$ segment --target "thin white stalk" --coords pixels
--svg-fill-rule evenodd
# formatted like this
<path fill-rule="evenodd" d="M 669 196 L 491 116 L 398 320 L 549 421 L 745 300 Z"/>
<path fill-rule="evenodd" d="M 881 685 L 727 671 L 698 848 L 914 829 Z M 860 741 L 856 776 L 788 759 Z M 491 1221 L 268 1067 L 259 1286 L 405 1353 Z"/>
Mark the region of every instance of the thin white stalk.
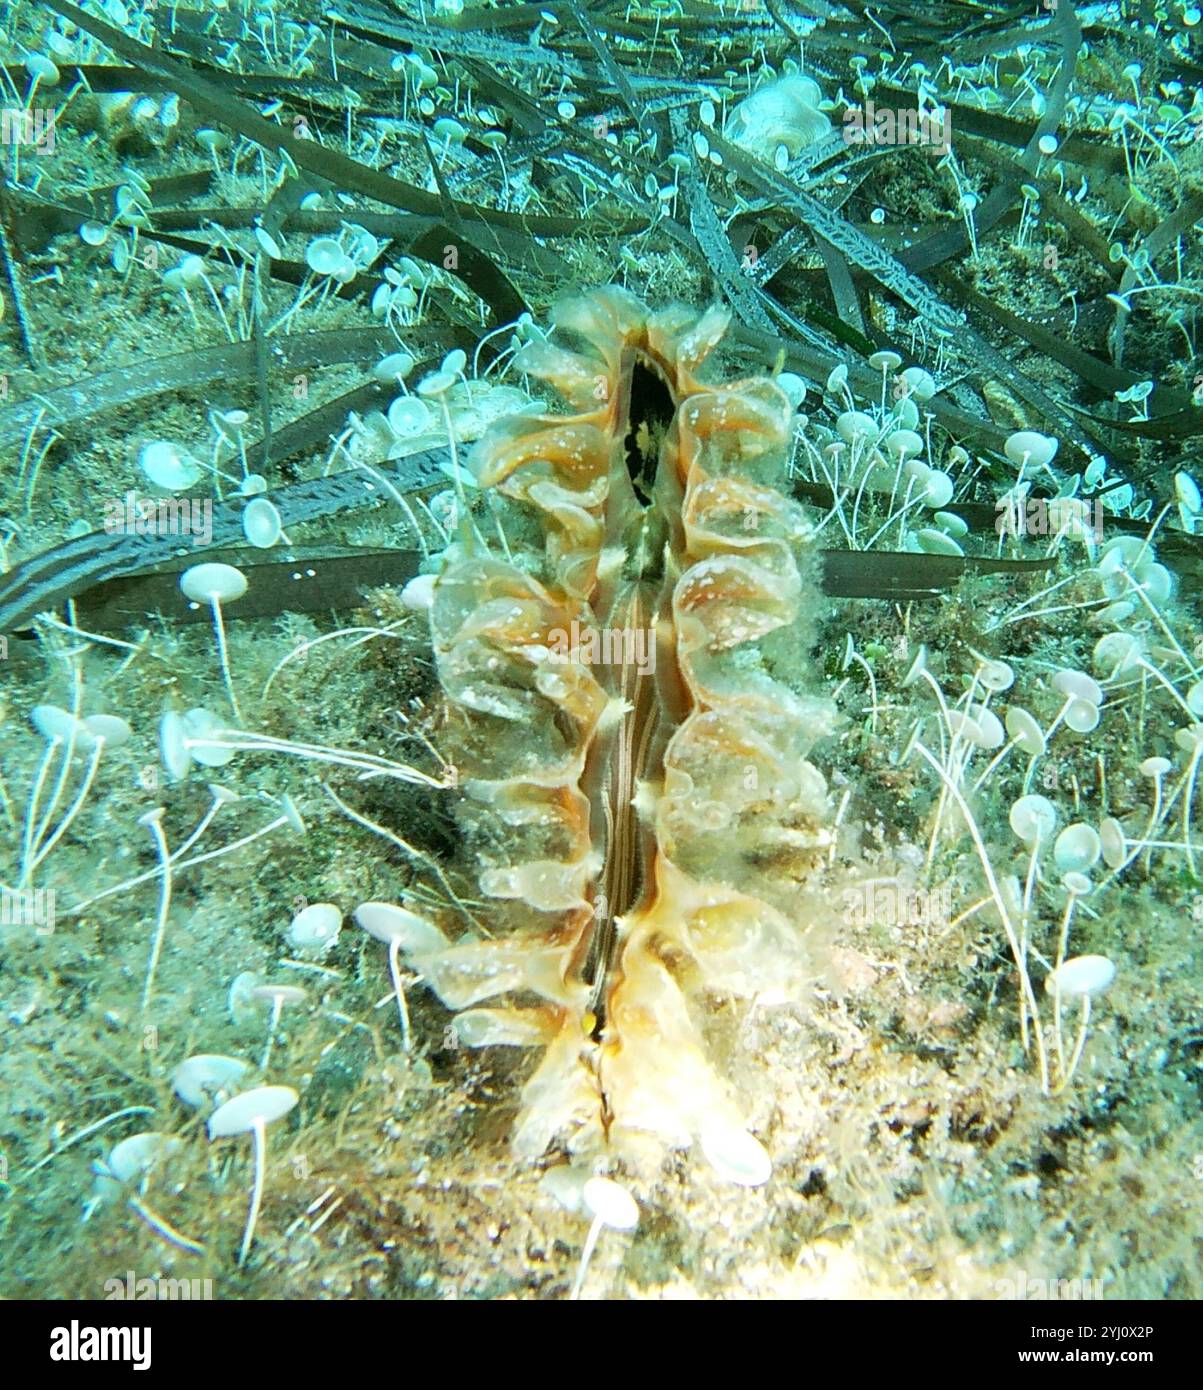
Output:
<path fill-rule="evenodd" d="M 233 852 L 263 837 L 279 827 L 290 824 L 289 816 L 280 816 L 266 826 L 223 847 L 182 861 L 174 857 L 169 861 L 172 870 L 176 871 L 195 866 Z M 165 869 L 161 863 L 157 868 L 113 887 L 65 910 L 65 915 L 76 915 L 96 902 L 160 876 Z"/>
<path fill-rule="evenodd" d="M 1018 937 L 1013 925 L 975 818 L 963 795 L 931 752 L 917 740 L 913 746 L 935 771 L 961 809 L 1002 924 L 1019 975 L 1021 988 L 1034 1022 L 1033 1030 L 1037 1049 L 1042 1091 L 1047 1094 L 1049 1090 L 1048 1062 L 1039 1020 L 1039 1010 Z"/>
<path fill-rule="evenodd" d="M 141 1004 L 143 1012 L 147 1009 L 152 993 L 165 936 L 173 885 L 171 858 L 162 826 L 163 808 L 159 807 L 142 820 L 154 838 L 159 857 L 162 879 L 156 929 L 148 964 Z"/>
<path fill-rule="evenodd" d="M 389 966 L 398 1008 L 402 1038 L 402 1050 L 409 1055 L 412 1049 L 410 1021 L 404 991 L 403 982 L 400 971 L 400 939 L 395 937 L 389 942 L 388 958 Z"/>
<path fill-rule="evenodd" d="M 266 1125 L 262 1117 L 255 1117 L 252 1128 L 254 1148 L 254 1177 L 251 1197 L 246 1226 L 237 1262 L 240 1267 L 244 1263 L 249 1252 L 261 1207 L 265 1176 Z"/>
<path fill-rule="evenodd" d="M 400 764 L 376 755 L 275 738 L 269 735 L 238 730 L 223 730 L 221 738 L 201 738 L 185 740 L 188 747 L 221 748 L 244 752 L 260 751 L 286 753 L 304 759 L 348 767 L 360 771 L 362 776 L 388 776 L 404 781 L 444 790 L 448 784 L 407 764 Z"/>

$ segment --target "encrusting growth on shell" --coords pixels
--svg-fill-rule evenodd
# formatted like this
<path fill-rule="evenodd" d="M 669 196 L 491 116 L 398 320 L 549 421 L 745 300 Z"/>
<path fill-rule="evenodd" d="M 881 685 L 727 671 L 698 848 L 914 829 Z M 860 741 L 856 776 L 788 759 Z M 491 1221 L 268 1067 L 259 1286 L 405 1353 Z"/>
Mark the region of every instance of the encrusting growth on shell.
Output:
<path fill-rule="evenodd" d="M 470 461 L 479 484 L 515 501 L 513 564 L 466 540 L 451 549 L 433 595 L 431 629 L 465 793 L 464 817 L 486 895 L 512 902 L 493 935 L 410 955 L 411 964 L 459 1017 L 456 1031 L 465 1044 L 544 1044 L 545 1056 L 525 1088 L 513 1145 L 521 1156 L 536 1157 L 557 1141 L 586 1154 L 608 1145 L 627 1159 L 700 1142 L 707 1152 L 735 1151 L 746 1138 L 740 1109 L 705 1055 L 692 1001 L 703 991 L 776 1002 L 798 998 L 812 970 L 796 896 L 825 844 L 826 785 L 806 754 L 832 726 L 831 710 L 780 678 L 805 655 L 801 627 L 816 589 L 807 571 L 810 528 L 798 505 L 782 493 L 793 413 L 785 394 L 767 378 L 705 385 L 697 373 L 725 332 L 726 311 L 650 310 L 621 288 L 609 287 L 559 305 L 552 339 L 529 343 L 517 365 L 554 386 L 569 407 L 566 415 L 517 414 L 497 423 L 475 447 Z M 520 547 L 524 534 L 541 542 L 542 556 Z"/>

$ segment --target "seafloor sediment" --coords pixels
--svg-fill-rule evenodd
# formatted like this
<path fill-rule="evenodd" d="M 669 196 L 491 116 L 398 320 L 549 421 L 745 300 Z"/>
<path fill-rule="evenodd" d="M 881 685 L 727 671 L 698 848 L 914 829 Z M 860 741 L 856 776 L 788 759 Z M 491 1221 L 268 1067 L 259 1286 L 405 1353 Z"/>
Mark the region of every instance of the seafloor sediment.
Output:
<path fill-rule="evenodd" d="M 1200 1296 L 1203 849 L 1197 844 L 1203 733 L 1203 635 L 1198 602 L 1200 183 L 1197 17 L 1178 13 L 1154 30 L 1126 6 L 1060 7 L 1032 20 L 894 3 L 867 20 L 834 4 L 816 18 L 786 4 L 341 6 L 336 24 L 321 7 L 19 3 L 1 19 L 0 372 L 0 1292 L 9 1297 L 104 1297 L 110 1280 L 197 1280 L 217 1298 L 531 1298 L 570 1294 L 591 1224 L 586 1178 L 607 1176 L 638 1203 L 634 1230 L 603 1229 L 580 1287 L 587 1298 L 1190 1298 Z M 701 1133 L 634 1153 L 565 1129 L 539 1154 L 513 1155 L 511 1140 L 538 1049 L 475 1046 L 422 978 L 419 925 L 393 959 L 358 906 L 391 902 L 450 939 L 491 940 L 557 912 L 498 892 L 518 831 L 479 816 L 452 752 L 469 741 L 430 638 L 430 580 L 455 542 L 551 583 L 540 508 L 481 483 L 476 440 L 523 412 L 565 409 L 531 365 L 567 296 L 616 284 L 651 305 L 723 306 L 730 323 L 705 382 L 766 379 L 786 421 L 779 482 L 805 511 L 803 627 L 742 666 L 834 712 L 808 757 L 825 789 L 822 828 L 781 889 L 783 840 L 741 846 L 738 872 L 715 847 L 716 882 L 758 881 L 808 952 L 808 979 L 787 991 L 745 990 L 660 941 L 713 1074 L 772 1167 L 754 1187 L 706 1159 Z M 292 1089 L 266 1127 L 263 1201 L 249 1230 L 253 1134 L 210 1122 L 220 1099 L 266 1085 Z M 649 386 L 615 444 L 649 480 L 680 423 Z M 179 571 L 211 560 L 251 576 L 217 614 L 178 595 Z M 213 1054 L 242 1064 L 189 1099 L 186 1059 Z M 552 725 L 509 730 L 516 766 Z"/>

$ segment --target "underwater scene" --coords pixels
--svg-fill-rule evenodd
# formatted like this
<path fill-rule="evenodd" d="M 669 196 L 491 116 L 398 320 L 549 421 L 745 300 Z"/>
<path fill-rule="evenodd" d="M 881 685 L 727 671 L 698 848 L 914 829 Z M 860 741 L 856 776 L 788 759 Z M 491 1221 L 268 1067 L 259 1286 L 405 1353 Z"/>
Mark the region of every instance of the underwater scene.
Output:
<path fill-rule="evenodd" d="M 977 0 L 339 0 L 8 0 L 0 24 L 0 1293 L 15 1300 L 1193 1300 L 1203 1295 L 1203 14 L 1183 0 L 988 5 Z"/>

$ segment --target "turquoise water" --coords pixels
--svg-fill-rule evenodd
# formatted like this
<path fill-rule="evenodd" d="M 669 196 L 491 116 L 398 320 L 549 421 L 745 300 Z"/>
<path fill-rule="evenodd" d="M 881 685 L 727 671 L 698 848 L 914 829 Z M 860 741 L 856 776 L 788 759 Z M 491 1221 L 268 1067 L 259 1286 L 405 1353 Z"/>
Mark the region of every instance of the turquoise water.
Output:
<path fill-rule="evenodd" d="M 1031 20 L 897 6 L 885 32 L 834 6 L 815 17 L 778 4 L 342 8 L 107 4 L 11 5 L 3 18 L 0 379 L 0 1003 L 0 1290 L 14 1298 L 632 1298 L 1179 1299 L 1199 1296 L 1202 689 L 1199 554 L 1196 16 L 1142 19 L 1120 6 L 1060 7 Z"/>

